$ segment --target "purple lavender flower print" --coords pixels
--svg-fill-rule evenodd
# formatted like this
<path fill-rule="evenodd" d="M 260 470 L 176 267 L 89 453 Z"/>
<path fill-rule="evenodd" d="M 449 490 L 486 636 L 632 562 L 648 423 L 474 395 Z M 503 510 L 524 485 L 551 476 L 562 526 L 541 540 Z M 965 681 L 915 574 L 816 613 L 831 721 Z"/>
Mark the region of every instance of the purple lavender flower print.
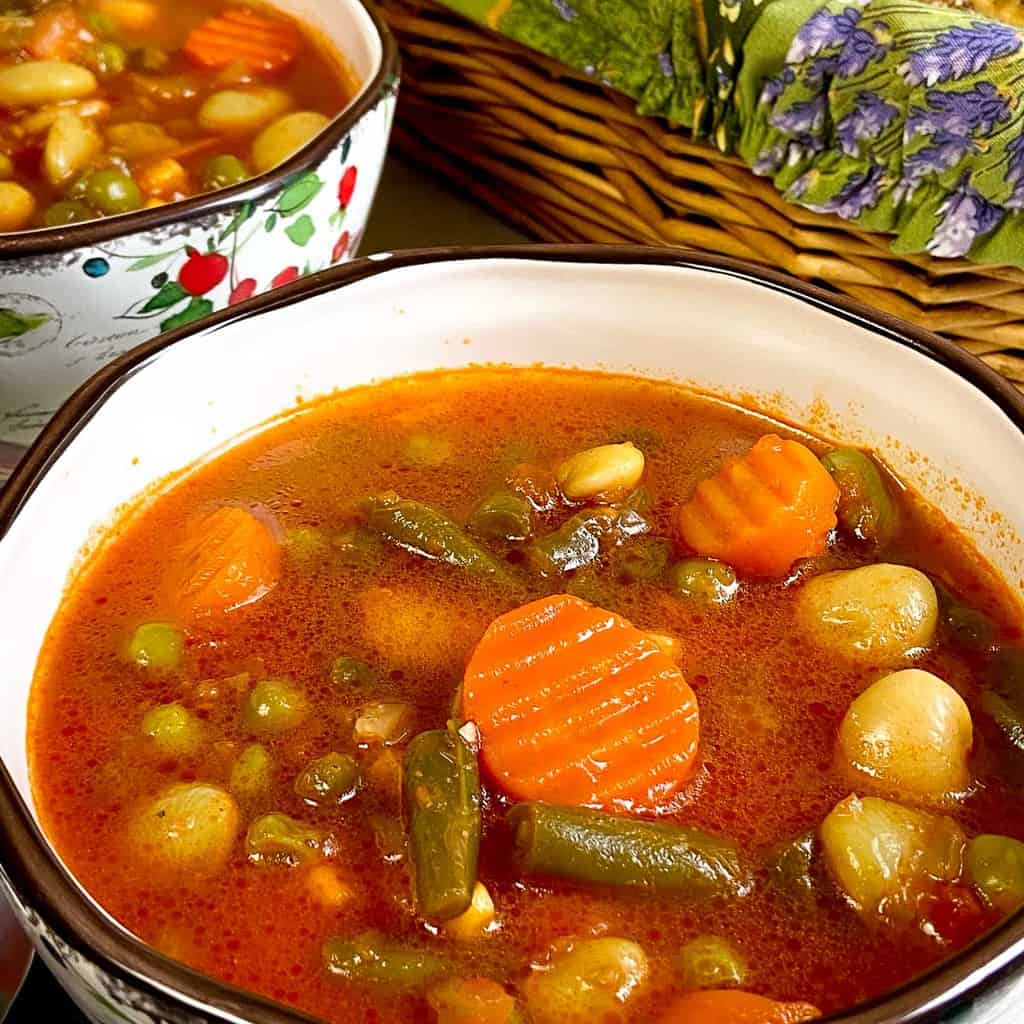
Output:
<path fill-rule="evenodd" d="M 858 218 L 864 211 L 877 205 L 882 193 L 884 181 L 884 168 L 878 165 L 872 165 L 867 171 L 852 173 L 835 197 L 822 204 L 804 204 L 818 213 L 833 213 L 844 219 L 851 220 Z"/>
<path fill-rule="evenodd" d="M 842 152 L 849 156 L 859 156 L 861 142 L 876 137 L 890 125 L 899 112 L 898 108 L 885 102 L 877 94 L 867 91 L 859 91 L 855 98 L 853 110 L 838 121 L 836 133 Z"/>
<path fill-rule="evenodd" d="M 658 56 L 658 60 L 661 71 L 664 77 L 672 78 L 675 73 L 674 65 L 671 54 L 668 50 L 664 50 Z"/>
<path fill-rule="evenodd" d="M 820 57 L 813 61 L 806 73 L 807 80 L 812 83 L 820 83 L 827 78 L 835 77 L 846 78 L 861 74 L 872 60 L 882 60 L 889 48 L 889 44 L 880 42 L 877 36 L 861 27 L 852 32 L 838 53 Z"/>
<path fill-rule="evenodd" d="M 1021 47 L 1022 41 L 1016 30 L 1007 25 L 992 21 L 973 21 L 970 27 L 957 26 L 937 36 L 932 45 L 911 54 L 899 70 L 909 85 L 926 84 L 933 87 L 936 83 L 959 79 L 982 71 L 992 60 L 1017 52 Z"/>
<path fill-rule="evenodd" d="M 1006 208 L 1017 210 L 1024 208 L 1024 133 L 1018 133 L 1007 146 L 1007 153 L 1009 164 L 1006 179 L 1013 189 L 1012 193 L 1005 203 Z"/>
<path fill-rule="evenodd" d="M 786 135 L 795 136 L 805 133 L 815 136 L 821 132 L 824 122 L 826 97 L 818 96 L 810 100 L 796 102 L 784 110 L 773 112 L 769 118 L 769 124 Z"/>
<path fill-rule="evenodd" d="M 569 22 L 575 20 L 578 16 L 576 11 L 567 0 L 552 0 L 553 5 L 563 20 Z"/>
<path fill-rule="evenodd" d="M 908 141 L 918 134 L 934 134 L 941 131 L 954 135 L 991 134 L 997 124 L 1005 123 L 1011 117 L 1008 99 L 989 82 L 980 82 L 969 90 L 958 92 L 945 92 L 938 90 L 929 90 L 926 94 L 927 109 L 920 107 L 912 108 L 905 123 L 904 141 Z"/>
<path fill-rule="evenodd" d="M 773 106 L 786 87 L 795 81 L 795 71 L 787 66 L 782 72 L 765 80 L 759 99 L 760 105 Z"/>
<path fill-rule="evenodd" d="M 967 154 L 979 152 L 976 142 L 967 137 L 940 131 L 933 136 L 931 144 L 905 156 L 903 161 L 904 175 L 919 179 L 931 172 L 939 172 L 954 168 Z"/>
<path fill-rule="evenodd" d="M 844 44 L 854 29 L 860 17 L 860 11 L 855 7 L 847 7 L 837 15 L 832 13 L 823 7 L 817 11 L 804 23 L 791 43 L 786 59 L 787 64 L 801 64 L 808 56 L 815 56 L 824 50 Z"/>
<path fill-rule="evenodd" d="M 969 175 L 963 175 L 956 189 L 947 196 L 939 208 L 939 221 L 926 247 L 930 254 L 937 257 L 950 258 L 961 257 L 967 254 L 977 238 L 992 231 L 1003 219 L 1005 212 L 1002 208 L 989 202 L 969 184 Z"/>
<path fill-rule="evenodd" d="M 769 177 L 777 173 L 785 163 L 787 150 L 786 144 L 778 143 L 760 152 L 752 167 L 753 172 L 758 176 Z"/>

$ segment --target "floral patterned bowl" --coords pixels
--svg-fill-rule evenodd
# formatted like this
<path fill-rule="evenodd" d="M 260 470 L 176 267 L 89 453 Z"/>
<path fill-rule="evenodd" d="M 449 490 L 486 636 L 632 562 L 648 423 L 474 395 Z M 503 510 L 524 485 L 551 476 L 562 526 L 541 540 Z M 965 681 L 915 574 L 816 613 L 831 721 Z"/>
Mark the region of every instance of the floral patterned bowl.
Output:
<path fill-rule="evenodd" d="M 353 256 L 369 214 L 388 141 L 398 85 L 398 53 L 392 37 L 373 9 L 359 0 L 275 0 L 273 5 L 301 20 L 342 53 L 362 87 L 358 94 L 321 134 L 281 166 L 237 186 L 162 207 L 70 226 L 0 235 L 0 441 L 30 441 L 66 397 L 103 364 L 146 339 Z"/>
<path fill-rule="evenodd" d="M 62 599 L 65 577 L 118 508 L 205 453 L 310 397 L 391 375 L 490 362 L 598 367 L 690 382 L 721 396 L 739 396 L 793 422 L 817 424 L 834 439 L 881 447 L 899 476 L 929 496 L 1008 580 L 1024 579 L 1024 395 L 956 344 L 847 299 L 733 260 L 649 248 L 536 246 L 523 249 L 421 251 L 359 260 L 145 343 L 95 374 L 51 421 L 0 494 L 0 618 L 4 625 L 4 683 L 0 719 L 0 885 L 44 961 L 95 1024 L 311 1024 L 297 1012 L 198 975 L 147 947 L 101 910 L 68 872 L 44 835 L 31 799 L 25 728 L 31 680 L 45 631 Z M 823 1019 L 819 1024 L 1020 1024 L 1024 1017 L 1024 909 L 929 973 L 875 1001 Z"/>

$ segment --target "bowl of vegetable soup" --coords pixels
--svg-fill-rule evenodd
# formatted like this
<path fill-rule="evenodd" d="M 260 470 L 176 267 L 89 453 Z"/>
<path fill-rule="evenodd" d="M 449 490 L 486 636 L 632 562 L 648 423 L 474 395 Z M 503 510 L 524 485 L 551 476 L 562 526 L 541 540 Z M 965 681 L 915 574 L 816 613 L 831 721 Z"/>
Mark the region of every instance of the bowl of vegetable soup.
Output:
<path fill-rule="evenodd" d="M 267 5 L 239 0 L 15 0 L 0 15 L 0 276 L 0 440 L 27 444 L 64 399 L 98 367 L 146 338 L 177 327 L 354 256 L 370 210 L 388 140 L 398 81 L 396 44 L 370 5 L 358 0 L 283 0 Z"/>
<path fill-rule="evenodd" d="M 1024 616 L 1019 595 L 1024 568 L 1024 398 L 956 345 L 838 296 L 734 261 L 645 248 L 539 247 L 421 252 L 356 261 L 146 342 L 95 375 L 55 416 L 0 496 L 0 614 L 6 626 L 4 714 L 0 721 L 0 882 L 40 955 L 94 1021 L 562 1024 L 588 1020 L 632 1024 L 1017 1023 L 1024 994 Z"/>

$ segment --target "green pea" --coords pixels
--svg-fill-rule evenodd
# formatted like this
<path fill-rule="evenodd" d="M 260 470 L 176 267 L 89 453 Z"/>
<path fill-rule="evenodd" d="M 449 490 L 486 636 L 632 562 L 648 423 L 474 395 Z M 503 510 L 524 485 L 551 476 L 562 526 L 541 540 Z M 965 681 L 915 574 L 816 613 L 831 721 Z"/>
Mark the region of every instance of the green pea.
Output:
<path fill-rule="evenodd" d="M 453 449 L 452 441 L 444 437 L 428 435 L 414 435 L 407 440 L 403 449 L 403 462 L 423 468 L 432 468 L 441 465 L 451 457 Z"/>
<path fill-rule="evenodd" d="M 132 177 L 113 168 L 94 172 L 88 176 L 85 188 L 85 197 L 92 206 L 107 215 L 117 215 L 139 209 L 143 206 L 144 198 L 140 189 Z"/>
<path fill-rule="evenodd" d="M 95 34 L 103 36 L 108 36 L 116 34 L 118 26 L 112 17 L 103 12 L 95 11 L 91 11 L 86 14 L 86 22 Z"/>
<path fill-rule="evenodd" d="M 158 72 L 166 68 L 170 60 L 169 54 L 161 48 L 153 46 L 144 46 L 136 53 L 136 63 L 141 70 L 152 72 Z"/>
<path fill-rule="evenodd" d="M 91 64 L 99 74 L 106 76 L 118 74 L 124 71 L 127 63 L 127 55 L 125 49 L 117 43 L 109 42 L 96 43 L 91 52 Z"/>
<path fill-rule="evenodd" d="M 154 622 L 143 624 L 137 627 L 131 639 L 128 652 L 131 660 L 141 667 L 159 670 L 171 670 L 179 667 L 184 651 L 184 638 L 181 632 L 171 624 Z"/>
<path fill-rule="evenodd" d="M 324 850 L 325 836 L 317 830 L 281 813 L 272 813 L 263 816 L 254 821 L 247 832 L 245 844 L 248 859 L 254 863 L 279 864 L 293 866 L 310 863 L 318 860 Z"/>
<path fill-rule="evenodd" d="M 43 216 L 46 226 L 62 226 L 94 219 L 96 215 L 85 203 L 77 200 L 61 200 L 50 205 Z"/>
<path fill-rule="evenodd" d="M 142 734 L 149 738 L 161 754 L 174 757 L 188 756 L 196 751 L 202 744 L 202 730 L 199 721 L 184 707 L 178 702 L 156 706 L 144 716 L 141 725 Z"/>
<path fill-rule="evenodd" d="M 208 191 L 224 188 L 241 183 L 251 177 L 251 173 L 241 159 L 231 154 L 221 154 L 211 158 L 205 165 L 202 176 L 203 188 Z"/>
<path fill-rule="evenodd" d="M 971 839 L 967 846 L 966 863 L 968 877 L 982 897 L 1000 913 L 1009 913 L 1024 903 L 1024 843 L 1008 837 L 989 834 L 983 834 Z"/>
<path fill-rule="evenodd" d="M 294 785 L 295 794 L 312 804 L 342 804 L 355 796 L 362 782 L 361 772 L 354 759 L 349 755 L 332 752 L 310 763 L 298 777 Z"/>
<path fill-rule="evenodd" d="M 289 683 L 279 680 L 264 680 L 256 684 L 250 693 L 243 710 L 243 725 L 248 732 L 260 736 L 273 736 L 290 730 L 301 724 L 307 717 L 309 710 L 308 702 L 302 692 Z"/>
<path fill-rule="evenodd" d="M 737 591 L 739 586 L 735 572 L 731 567 L 724 563 L 708 559 L 688 559 L 674 565 L 670 573 L 672 586 L 679 596 L 709 605 L 721 605 L 731 600 Z"/>
<path fill-rule="evenodd" d="M 639 538 L 619 549 L 614 560 L 615 573 L 620 582 L 633 582 L 639 580 L 653 580 L 661 576 L 669 562 L 672 552 L 671 542 L 657 538 Z"/>
<path fill-rule="evenodd" d="M 229 783 L 229 788 L 236 797 L 252 801 L 261 798 L 269 791 L 272 781 L 272 761 L 266 749 L 257 742 L 246 747 L 237 758 L 231 772 Z"/>
<path fill-rule="evenodd" d="M 677 966 L 685 987 L 693 989 L 713 989 L 743 985 L 746 977 L 746 963 L 738 951 L 724 939 L 710 935 L 696 938 L 683 947 L 677 958 Z"/>
<path fill-rule="evenodd" d="M 373 686 L 377 681 L 377 676 L 373 669 L 363 660 L 349 656 L 341 656 L 335 660 L 331 670 L 331 678 L 334 683 L 347 689 L 358 690 L 364 690 Z"/>

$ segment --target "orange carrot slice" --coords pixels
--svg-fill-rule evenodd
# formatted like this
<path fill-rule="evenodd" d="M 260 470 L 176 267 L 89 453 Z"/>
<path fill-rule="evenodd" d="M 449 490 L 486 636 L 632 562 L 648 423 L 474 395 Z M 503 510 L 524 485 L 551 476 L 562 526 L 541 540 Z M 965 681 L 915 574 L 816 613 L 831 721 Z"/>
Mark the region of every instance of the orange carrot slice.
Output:
<path fill-rule="evenodd" d="M 184 622 L 211 614 L 231 611 L 261 598 L 277 584 L 281 573 L 280 546 L 268 526 L 251 513 L 239 507 L 222 507 L 205 517 L 193 527 L 188 538 L 172 555 L 174 568 L 165 581 L 167 600 Z"/>
<path fill-rule="evenodd" d="M 462 715 L 475 722 L 481 734 L 481 758 L 490 776 L 513 798 L 610 809 L 654 810 L 668 802 L 695 769 L 699 732 L 697 700 L 676 664 L 650 637 L 616 614 L 565 594 L 542 598 L 498 617 L 488 628 L 469 661 L 464 678 Z"/>
<path fill-rule="evenodd" d="M 206 21 L 191 32 L 186 40 L 184 51 L 195 64 L 208 69 L 220 69 L 236 62 L 242 62 L 255 70 L 270 74 L 281 71 L 293 62 L 299 51 L 300 37 L 297 29 L 290 22 L 264 17 L 246 9 L 230 9 Z"/>
<path fill-rule="evenodd" d="M 839 490 L 829 473 L 805 445 L 770 434 L 761 438 L 746 455 L 728 460 L 715 476 L 700 483 L 691 501 L 676 511 L 676 527 L 684 542 L 700 554 L 721 559 L 745 574 L 778 578 L 784 576 L 795 561 L 823 553 L 829 532 L 835 527 Z"/>
<path fill-rule="evenodd" d="M 660 1024 L 794 1024 L 815 1019 L 821 1016 L 820 1011 L 809 1004 L 800 1002 L 782 1003 L 751 993 L 729 990 L 709 990 L 688 993 L 675 1001 L 660 1019 Z"/>

